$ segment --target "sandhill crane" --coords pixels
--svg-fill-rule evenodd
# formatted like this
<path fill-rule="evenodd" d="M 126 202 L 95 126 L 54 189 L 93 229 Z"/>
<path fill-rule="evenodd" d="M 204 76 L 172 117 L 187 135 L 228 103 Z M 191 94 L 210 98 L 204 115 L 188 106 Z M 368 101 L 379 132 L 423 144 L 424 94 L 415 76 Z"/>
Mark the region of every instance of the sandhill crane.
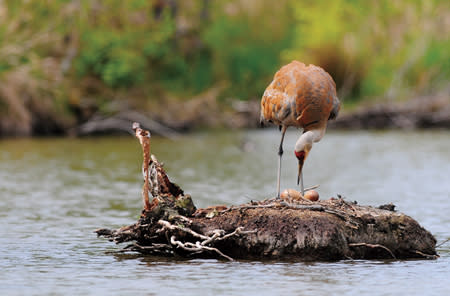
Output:
<path fill-rule="evenodd" d="M 302 194 L 304 194 L 303 179 L 302 170 L 304 162 L 308 155 L 314 142 L 320 141 L 326 130 L 328 120 L 336 118 L 340 108 L 340 102 L 337 96 L 335 83 L 330 75 L 320 67 L 311 64 L 307 66 L 299 61 L 294 61 L 282 67 L 275 75 L 273 80 L 264 92 L 261 102 L 261 124 L 268 121 L 278 125 L 281 131 L 281 139 L 278 153 L 279 157 L 277 187 L 277 197 L 280 198 L 280 186 L 281 162 L 283 151 L 282 147 L 285 133 L 289 126 L 294 126 L 298 128 L 303 128 L 303 133 L 296 142 L 294 151 L 298 161 L 298 170 L 297 185 L 300 184 Z"/>

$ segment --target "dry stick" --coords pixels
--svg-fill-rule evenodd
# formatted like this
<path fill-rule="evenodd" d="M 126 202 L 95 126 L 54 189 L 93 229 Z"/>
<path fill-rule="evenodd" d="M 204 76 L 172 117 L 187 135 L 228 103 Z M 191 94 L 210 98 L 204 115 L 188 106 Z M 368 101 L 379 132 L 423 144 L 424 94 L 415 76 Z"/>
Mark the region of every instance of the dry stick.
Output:
<path fill-rule="evenodd" d="M 350 247 L 365 246 L 371 248 L 381 248 L 389 252 L 391 256 L 395 259 L 397 259 L 396 258 L 392 251 L 388 248 L 382 245 L 378 244 L 359 243 L 358 243 L 351 243 L 347 245 Z"/>
<path fill-rule="evenodd" d="M 231 206 L 231 207 L 219 212 L 219 213 L 223 213 L 234 210 L 250 209 L 263 208 L 278 208 L 283 206 L 285 207 L 287 206 L 280 204 L 282 203 L 269 203 L 271 204 L 255 205 L 247 205 L 235 206 Z M 304 207 L 310 207 L 305 205 Z"/>
<path fill-rule="evenodd" d="M 220 212 L 221 213 L 223 213 L 234 210 L 248 209 L 263 208 L 272 208 L 283 207 L 293 209 L 310 210 L 319 211 L 323 211 L 327 213 L 333 214 L 341 218 L 346 221 L 348 221 L 349 220 L 347 216 L 347 215 L 339 213 L 338 211 L 328 209 L 325 207 L 321 205 L 314 204 L 310 205 L 300 205 L 290 204 L 283 201 L 279 203 L 273 203 L 262 205 L 246 205 L 235 207 L 231 207 L 227 209 Z M 351 221 L 355 224 L 357 224 L 358 223 Z"/>
<path fill-rule="evenodd" d="M 257 205 L 246 205 L 236 206 L 232 206 L 224 210 L 219 212 L 219 213 L 223 213 L 234 210 L 248 209 L 263 208 L 272 208 L 281 207 L 281 204 L 277 203 L 269 203 L 271 204 Z"/>
<path fill-rule="evenodd" d="M 149 131 L 141 129 L 139 123 L 134 122 L 132 127 L 135 131 L 135 135 L 139 140 L 143 150 L 143 162 L 144 184 L 142 193 L 144 208 L 146 211 L 150 210 L 149 193 L 149 173 L 150 151 L 150 139 L 151 135 Z"/>
<path fill-rule="evenodd" d="M 424 258 L 431 259 L 436 259 L 440 257 L 439 255 L 435 255 L 427 254 L 417 250 L 415 250 L 415 253 L 420 255 L 424 257 Z"/>
<path fill-rule="evenodd" d="M 214 241 L 216 241 L 223 240 L 235 235 L 241 234 L 245 234 L 256 233 L 257 231 L 258 230 L 244 231 L 243 232 L 244 227 L 238 227 L 232 232 L 228 234 L 224 235 L 225 230 L 217 229 L 213 231 L 213 234 L 209 239 L 202 242 L 201 245 L 206 245 Z"/>
<path fill-rule="evenodd" d="M 450 241 L 450 238 L 449 238 L 445 240 L 436 246 L 436 248 L 438 248 L 449 241 Z"/>
<path fill-rule="evenodd" d="M 257 231 L 257 229 L 248 231 L 243 231 L 244 227 L 238 227 L 234 232 L 227 234 L 222 237 L 220 237 L 216 240 L 223 240 L 235 235 L 240 234 L 245 234 L 256 233 Z"/>
<path fill-rule="evenodd" d="M 226 255 L 219 250 L 219 249 L 202 245 L 199 241 L 195 244 L 187 242 L 186 243 L 182 243 L 182 242 L 175 239 L 175 236 L 171 236 L 170 242 L 174 245 L 178 246 L 185 250 L 192 252 L 201 252 L 205 250 L 209 251 L 213 251 L 230 261 L 234 261 L 234 259 Z"/>
<path fill-rule="evenodd" d="M 170 240 L 171 244 L 178 246 L 185 250 L 192 252 L 201 252 L 205 250 L 209 251 L 213 251 L 225 258 L 231 261 L 235 261 L 232 258 L 222 253 L 219 249 L 212 247 L 206 245 L 218 240 L 222 240 L 241 233 L 255 233 L 257 230 L 249 231 L 243 231 L 243 227 L 239 227 L 231 233 L 224 235 L 225 231 L 220 229 L 214 230 L 212 236 L 206 236 L 198 233 L 194 231 L 189 228 L 174 225 L 167 221 L 163 220 L 159 220 L 158 223 L 164 227 L 158 231 L 160 232 L 165 229 L 174 230 L 179 230 L 190 234 L 195 237 L 199 238 L 203 240 L 202 242 L 197 241 L 195 244 L 188 242 L 183 243 L 183 242 L 176 240 L 174 234 Z"/>
<path fill-rule="evenodd" d="M 192 224 L 192 220 L 191 220 L 188 218 L 184 216 L 180 215 L 175 215 L 174 218 L 177 218 L 181 220 L 190 224 Z"/>
<path fill-rule="evenodd" d="M 219 237 L 223 235 L 224 231 L 222 230 L 214 230 L 213 233 L 213 235 L 206 240 L 205 240 L 202 242 L 201 243 L 202 246 L 204 246 L 219 238 Z"/>
<path fill-rule="evenodd" d="M 230 261 L 234 261 L 234 259 L 229 256 L 228 256 L 223 253 L 218 249 L 213 247 L 203 246 L 200 245 L 198 241 L 196 245 L 198 246 L 201 246 L 202 249 L 205 249 L 209 251 L 213 251 L 217 253 L 221 256 L 229 260 Z"/>
<path fill-rule="evenodd" d="M 321 186 L 318 184 L 304 189 L 306 191 L 304 192 L 315 189 Z"/>
<path fill-rule="evenodd" d="M 285 207 L 292 209 L 299 209 L 310 210 L 323 211 L 326 209 L 321 205 L 315 205 L 317 204 L 311 205 L 301 205 L 291 204 L 284 202 L 279 203 Z"/>
<path fill-rule="evenodd" d="M 175 230 L 180 230 L 184 232 L 188 233 L 195 237 L 199 238 L 203 240 L 208 240 L 209 238 L 209 237 L 198 233 L 194 231 L 189 228 L 184 228 L 176 225 L 172 225 L 170 222 L 163 220 L 159 220 L 158 223 L 159 224 L 163 226 L 164 227 L 157 232 L 160 232 L 164 230 L 164 229 Z"/>

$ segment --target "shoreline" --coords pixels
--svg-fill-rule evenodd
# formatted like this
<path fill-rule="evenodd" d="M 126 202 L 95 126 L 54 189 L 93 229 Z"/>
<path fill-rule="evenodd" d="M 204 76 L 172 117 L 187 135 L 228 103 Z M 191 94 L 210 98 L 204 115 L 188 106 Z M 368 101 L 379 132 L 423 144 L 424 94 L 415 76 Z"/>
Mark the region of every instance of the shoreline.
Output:
<path fill-rule="evenodd" d="M 102 114 L 90 105 L 75 111 L 76 119 L 66 120 L 56 117 L 46 117 L 35 114 L 29 126 L 22 126 L 10 117 L 0 118 L 0 138 L 28 138 L 48 136 L 79 137 L 94 135 L 110 135 L 130 133 L 129 127 L 131 122 L 141 122 L 144 128 L 151 130 L 156 135 L 172 138 L 178 135 L 205 128 L 225 128 L 234 129 L 255 128 L 259 127 L 260 105 L 259 100 L 218 102 L 215 96 L 205 96 L 182 102 L 165 102 L 164 106 L 154 111 L 118 107 L 109 114 Z M 329 129 L 340 130 L 377 130 L 400 129 L 406 130 L 425 129 L 450 129 L 450 90 L 427 96 L 422 96 L 400 103 L 377 103 L 361 106 L 351 111 L 346 111 L 344 106 L 337 119 L 328 123 Z"/>

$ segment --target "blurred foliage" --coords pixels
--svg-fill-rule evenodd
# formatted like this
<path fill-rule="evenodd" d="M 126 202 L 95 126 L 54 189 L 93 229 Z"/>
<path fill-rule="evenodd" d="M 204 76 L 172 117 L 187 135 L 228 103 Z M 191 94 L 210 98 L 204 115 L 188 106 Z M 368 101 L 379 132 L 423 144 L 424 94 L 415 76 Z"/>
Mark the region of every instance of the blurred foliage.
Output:
<path fill-rule="evenodd" d="M 212 88 L 220 88 L 219 97 L 246 100 L 259 98 L 279 67 L 293 59 L 320 65 L 328 71 L 336 81 L 340 97 L 351 102 L 376 98 L 401 99 L 447 87 L 450 79 L 450 7 L 448 1 L 438 0 L 421 1 L 417 0 L 375 1 L 340 0 L 331 1 L 261 0 L 131 0 L 127 1 L 113 0 L 6 0 L 0 2 L 0 115 L 0 126 L 3 119 L 19 118 L 23 122 L 33 123 L 35 114 L 42 116 L 65 117 L 69 124 L 82 104 L 88 98 L 98 105 L 111 101 L 132 101 L 138 104 L 175 97 L 187 100 Z"/>
<path fill-rule="evenodd" d="M 285 59 L 299 58 L 321 65 L 335 78 L 341 97 L 355 100 L 384 97 L 390 99 L 402 99 L 415 93 L 422 93 L 432 90 L 438 85 L 448 84 L 450 78 L 448 65 L 450 58 L 449 36 L 450 6 L 446 1 L 439 0 L 419 1 L 402 0 L 390 1 L 386 0 L 374 1 L 339 0 L 333 1 L 319 0 L 315 1 L 298 1 L 295 6 L 297 38 L 293 47 L 283 53 Z"/>
<path fill-rule="evenodd" d="M 213 53 L 212 61 L 217 79 L 227 82 L 228 86 L 225 91 L 224 95 L 240 99 L 259 98 L 262 94 L 272 78 L 275 72 L 281 64 L 280 52 L 291 46 L 294 32 L 289 24 L 295 20 L 289 10 L 289 1 L 279 1 L 275 8 L 272 1 L 247 1 L 247 7 L 238 1 L 217 1 L 213 10 L 215 13 L 211 25 L 204 31 L 203 40 Z"/>
<path fill-rule="evenodd" d="M 123 1 L 111 0 L 99 2 L 84 2 L 83 12 L 79 22 L 78 31 L 81 37 L 80 44 L 81 51 L 75 62 L 75 67 L 79 77 L 93 75 L 98 77 L 108 86 L 114 88 L 128 88 L 155 81 L 163 81 L 168 79 L 179 80 L 187 76 L 185 72 L 188 66 L 181 52 L 179 52 L 174 41 L 176 30 L 175 23 L 166 10 L 158 21 L 151 17 L 152 1 Z"/>

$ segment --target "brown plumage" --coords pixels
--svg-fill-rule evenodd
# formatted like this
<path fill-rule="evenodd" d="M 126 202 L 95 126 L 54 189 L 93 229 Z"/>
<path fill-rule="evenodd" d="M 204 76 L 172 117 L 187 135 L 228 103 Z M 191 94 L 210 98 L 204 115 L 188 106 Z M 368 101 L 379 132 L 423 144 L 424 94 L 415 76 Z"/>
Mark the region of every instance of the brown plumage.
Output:
<path fill-rule="evenodd" d="M 312 146 L 313 142 L 318 142 L 323 136 L 325 132 L 328 120 L 336 118 L 340 108 L 340 102 L 337 96 L 335 83 L 330 75 L 320 67 L 312 65 L 306 65 L 298 61 L 294 61 L 289 64 L 282 67 L 275 75 L 273 80 L 264 92 L 261 102 L 261 125 L 266 121 L 271 122 L 279 126 L 282 133 L 279 149 L 279 156 L 278 179 L 277 187 L 278 197 L 280 196 L 281 157 L 283 153 L 282 146 L 285 132 L 288 126 L 294 126 L 298 128 L 303 128 L 303 133 L 297 142 L 295 148 L 295 153 L 299 161 L 299 171 L 298 182 L 303 182 L 301 173 L 304 162 Z M 302 186 L 301 184 L 303 194 L 303 183 Z"/>

